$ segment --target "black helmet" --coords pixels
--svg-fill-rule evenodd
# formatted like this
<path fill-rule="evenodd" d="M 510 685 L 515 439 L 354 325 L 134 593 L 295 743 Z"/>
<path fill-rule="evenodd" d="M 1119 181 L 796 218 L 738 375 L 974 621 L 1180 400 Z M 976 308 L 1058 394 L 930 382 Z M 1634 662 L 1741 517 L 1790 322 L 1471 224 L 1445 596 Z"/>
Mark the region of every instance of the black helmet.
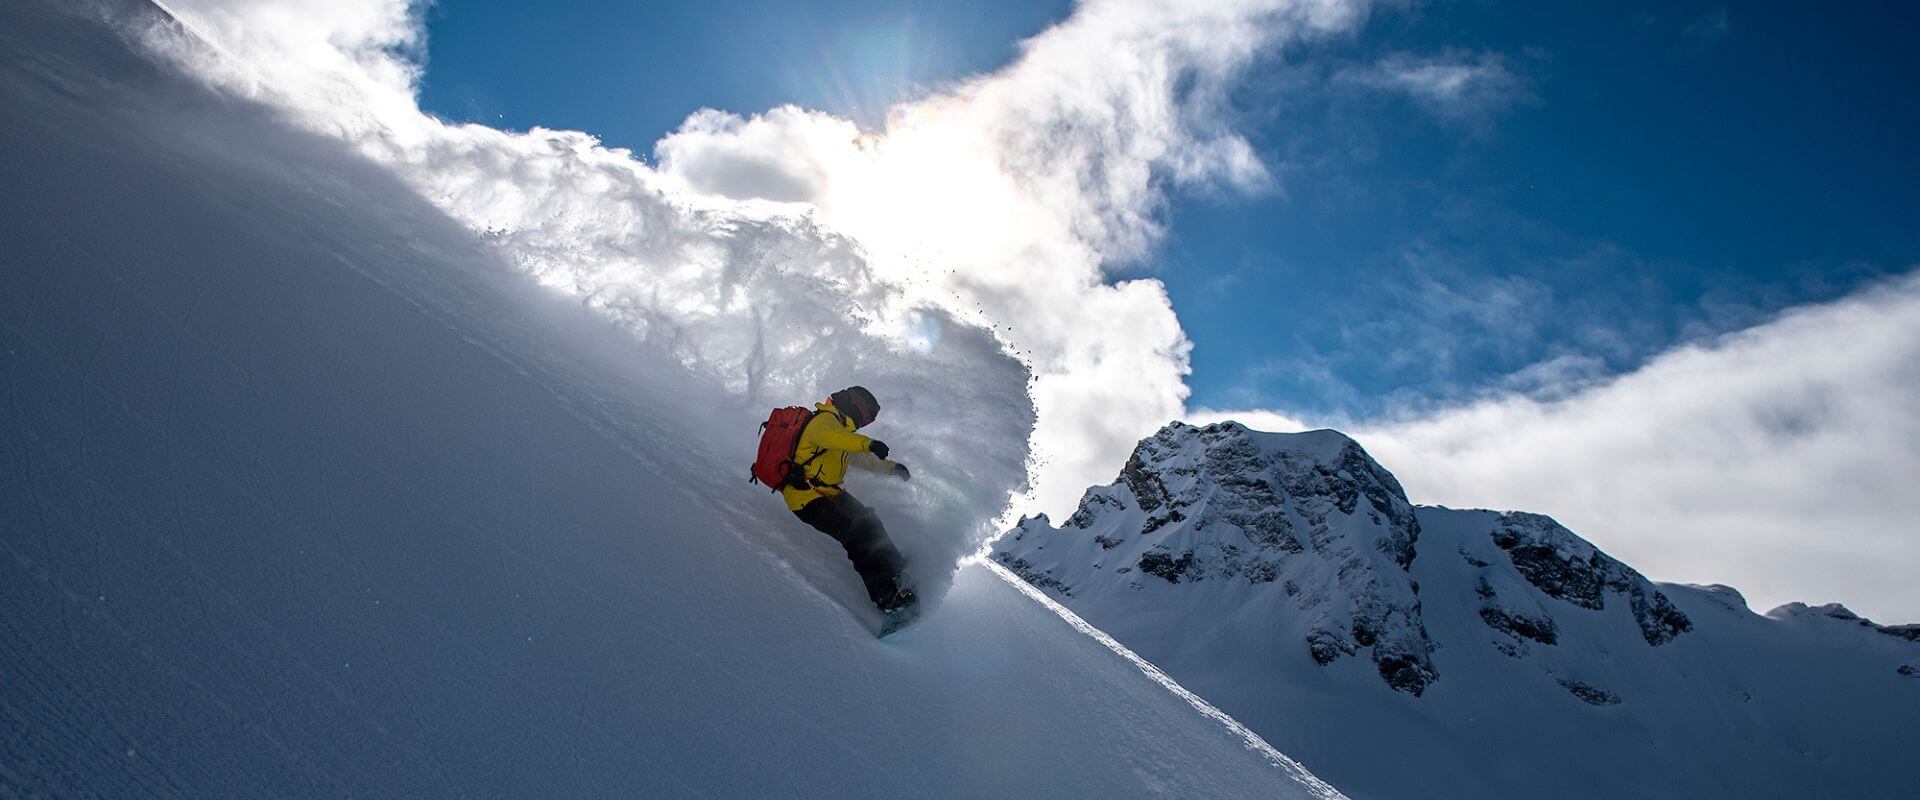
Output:
<path fill-rule="evenodd" d="M 855 427 L 865 427 L 874 421 L 880 409 L 880 405 L 871 392 L 860 386 L 852 386 L 832 394 L 829 399 L 833 406 L 848 417 Z"/>

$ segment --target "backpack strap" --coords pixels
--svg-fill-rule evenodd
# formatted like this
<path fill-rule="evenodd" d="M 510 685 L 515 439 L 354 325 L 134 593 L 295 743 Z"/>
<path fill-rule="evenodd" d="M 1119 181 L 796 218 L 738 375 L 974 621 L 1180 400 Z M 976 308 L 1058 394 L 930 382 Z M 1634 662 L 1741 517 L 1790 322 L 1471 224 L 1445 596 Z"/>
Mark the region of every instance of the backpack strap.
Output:
<path fill-rule="evenodd" d="M 806 467 L 826 452 L 826 448 L 818 448 L 815 453 L 803 461 L 793 461 L 793 456 L 797 455 L 797 449 L 808 428 L 812 423 L 822 412 L 816 409 L 809 413 L 807 420 L 800 425 L 799 432 L 794 439 L 795 452 L 791 454 L 788 461 L 794 464 L 795 470 L 789 474 L 789 483 L 800 489 L 810 488 L 816 483 L 806 478 Z M 833 486 L 829 484 L 820 483 L 817 485 Z"/>
<path fill-rule="evenodd" d="M 838 489 L 840 485 L 806 478 L 805 470 L 807 466 L 827 452 L 828 448 L 821 447 L 804 461 L 796 462 L 796 467 L 799 473 L 799 480 L 803 485 L 799 488 L 810 488 L 816 486 Z M 795 438 L 796 456 L 797 448 L 807 429 L 820 414 L 828 413 L 818 409 L 811 412 L 806 422 L 802 424 L 800 435 Z M 832 410 L 834 415 L 843 425 L 847 424 L 845 416 L 836 410 Z"/>

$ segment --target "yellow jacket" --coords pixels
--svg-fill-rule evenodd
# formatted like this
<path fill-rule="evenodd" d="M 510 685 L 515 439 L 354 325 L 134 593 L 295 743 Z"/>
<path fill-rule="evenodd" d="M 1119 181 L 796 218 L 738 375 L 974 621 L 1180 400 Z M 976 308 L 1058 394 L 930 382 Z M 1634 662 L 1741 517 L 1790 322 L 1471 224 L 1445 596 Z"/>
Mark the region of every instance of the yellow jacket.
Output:
<path fill-rule="evenodd" d="M 894 470 L 894 463 L 877 457 L 868 452 L 872 438 L 854 432 L 856 427 L 827 402 L 816 404 L 817 414 L 810 420 L 798 439 L 794 461 L 805 465 L 805 475 L 812 488 L 782 487 L 782 494 L 789 509 L 797 511 L 814 500 L 840 493 L 839 488 L 850 466 L 873 472 L 886 473 Z"/>

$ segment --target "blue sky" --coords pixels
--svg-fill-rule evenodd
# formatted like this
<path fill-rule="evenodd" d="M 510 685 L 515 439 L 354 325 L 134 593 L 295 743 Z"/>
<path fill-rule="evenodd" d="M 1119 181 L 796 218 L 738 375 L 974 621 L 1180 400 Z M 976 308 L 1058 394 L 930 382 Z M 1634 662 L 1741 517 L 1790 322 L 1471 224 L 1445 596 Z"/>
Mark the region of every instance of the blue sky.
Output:
<path fill-rule="evenodd" d="M 1340 87 L 1312 92 L 1286 123 L 1262 127 L 1267 152 L 1298 153 L 1287 197 L 1181 207 L 1165 276 L 1179 307 L 1231 297 L 1271 298 L 1288 325 L 1271 344 L 1225 331 L 1229 317 L 1182 315 L 1197 342 L 1195 390 L 1242 404 L 1274 400 L 1308 410 L 1370 407 L 1451 396 L 1552 358 L 1596 359 L 1588 369 L 1621 371 L 1682 339 L 1749 325 L 1782 306 L 1829 298 L 1920 258 L 1920 163 L 1911 146 L 1920 132 L 1920 106 L 1899 77 L 1920 75 L 1920 60 L 1888 21 L 1857 9 L 1851 16 L 1802 4 L 1665 7 L 1657 12 L 1563 4 L 1435 4 L 1414 15 L 1382 14 L 1358 40 L 1306 53 L 1302 62 L 1377 61 L 1395 52 L 1492 54 L 1514 80 L 1499 102 L 1465 103 L 1451 121 L 1403 97 L 1359 96 Z M 1315 65 L 1309 77 L 1351 67 Z"/>
<path fill-rule="evenodd" d="M 1457 2 L 1378 10 L 1358 33 L 1312 43 L 1255 63 L 1234 94 L 1234 121 L 1278 179 L 1269 190 L 1176 192 L 1167 213 L 1169 235 L 1145 261 L 1111 266 L 1114 275 L 1162 279 L 1194 348 L 1194 406 L 1276 408 L 1334 419 L 1419 411 L 1497 389 L 1536 391 L 1629 370 L 1674 344 L 1752 325 L 1785 307 L 1834 298 L 1920 261 L 1920 105 L 1910 87 L 1920 56 L 1904 36 L 1916 13 L 1898 4 L 1696 3 L 1633 7 Z M 748 114 L 788 102 L 879 126 L 885 105 L 1008 63 L 1020 41 L 1071 13 L 1069 3 L 649 3 L 440 0 L 428 13 L 429 51 L 421 104 L 438 115 L 516 129 L 537 125 L 585 130 L 642 154 L 701 106 Z M 1390 77 L 1452 69 L 1467 82 L 1450 95 Z"/>
<path fill-rule="evenodd" d="M 442 0 L 428 10 L 429 57 L 422 106 L 446 117 L 514 128 L 538 125 L 590 131 L 611 144 L 644 152 L 698 108 L 706 107 L 746 114 L 789 103 L 827 111 L 874 126 L 883 121 L 886 107 L 949 81 L 998 68 L 1017 56 L 1017 43 L 1065 17 L 1073 6 L 1063 2 L 918 3 L 857 0 L 793 3 L 752 0 L 719 4 L 673 0 L 639 3 L 614 0 L 545 3 L 528 0 Z"/>

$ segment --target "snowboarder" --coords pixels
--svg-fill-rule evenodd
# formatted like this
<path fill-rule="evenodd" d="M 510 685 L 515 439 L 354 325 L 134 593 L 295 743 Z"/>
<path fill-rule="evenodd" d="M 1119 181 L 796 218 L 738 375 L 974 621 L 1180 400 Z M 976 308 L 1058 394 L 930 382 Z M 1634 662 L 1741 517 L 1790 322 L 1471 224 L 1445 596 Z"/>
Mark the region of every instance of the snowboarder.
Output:
<path fill-rule="evenodd" d="M 861 578 L 872 603 L 889 616 L 888 625 L 895 628 L 905 620 L 895 619 L 911 610 L 916 603 L 915 593 L 901 583 L 906 561 L 889 538 L 878 516 L 841 486 L 849 466 L 909 480 L 910 472 L 905 465 L 890 460 L 887 444 L 854 431 L 872 424 L 881 407 L 870 391 L 857 385 L 833 393 L 826 402 L 816 404 L 795 442 L 789 466 L 797 467 L 800 474 L 783 482 L 779 488 L 789 509 L 802 521 L 839 541 Z"/>

